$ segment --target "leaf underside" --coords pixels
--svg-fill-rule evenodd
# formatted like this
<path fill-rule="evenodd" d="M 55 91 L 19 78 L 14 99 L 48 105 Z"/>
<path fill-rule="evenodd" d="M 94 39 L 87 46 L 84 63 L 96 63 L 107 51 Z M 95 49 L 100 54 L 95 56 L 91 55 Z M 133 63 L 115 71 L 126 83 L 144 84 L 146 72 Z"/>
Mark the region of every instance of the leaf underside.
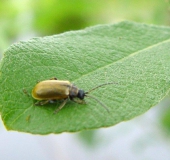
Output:
<path fill-rule="evenodd" d="M 84 29 L 85 30 L 67 32 L 62 34 L 40 38 L 35 38 L 25 42 L 20 42 L 13 45 L 5 52 L 0 67 L 0 82 L 1 86 L 0 95 L 0 108 L 2 120 L 8 130 L 14 130 L 36 134 L 43 134 L 79 131 L 85 129 L 90 129 L 111 126 L 123 121 L 131 119 L 145 112 L 158 103 L 169 93 L 170 85 L 170 28 L 135 23 L 127 21 L 111 25 L 100 25 Z M 54 104 L 49 104 L 42 106 L 34 106 L 35 101 L 31 96 L 31 91 L 38 81 L 46 80 L 55 77 L 61 80 L 68 80 L 80 88 L 86 91 L 98 85 L 109 82 L 115 82 L 115 84 L 104 86 L 93 91 L 90 94 L 96 97 L 107 106 L 110 111 L 109 113 L 98 103 L 94 100 L 89 98 L 85 99 L 87 104 L 79 104 L 69 101 L 63 109 L 58 114 L 54 114 L 54 110 L 62 103 L 60 101 Z"/>

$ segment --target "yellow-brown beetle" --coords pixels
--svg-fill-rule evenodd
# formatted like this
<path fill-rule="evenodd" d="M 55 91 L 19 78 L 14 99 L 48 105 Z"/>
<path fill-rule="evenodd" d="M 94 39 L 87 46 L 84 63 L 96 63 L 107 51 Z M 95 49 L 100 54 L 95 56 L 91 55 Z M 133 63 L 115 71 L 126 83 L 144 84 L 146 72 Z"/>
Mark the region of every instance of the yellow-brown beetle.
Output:
<path fill-rule="evenodd" d="M 59 106 L 55 112 L 56 113 L 60 111 L 64 106 L 69 99 L 76 102 L 77 103 L 83 103 L 85 102 L 84 99 L 85 96 L 93 98 L 94 99 L 99 103 L 109 112 L 108 107 L 107 109 L 106 105 L 101 102 L 95 97 L 91 96 L 91 95 L 89 96 L 88 93 L 102 86 L 110 84 L 113 84 L 113 82 L 102 84 L 86 92 L 83 90 L 79 89 L 71 83 L 69 81 L 57 80 L 57 78 L 52 78 L 52 79 L 39 82 L 33 89 L 32 92 L 32 97 L 37 100 L 40 100 L 34 104 L 39 105 L 43 105 L 49 103 L 53 103 L 53 101 L 58 100 L 64 100 L 63 103 Z M 77 98 L 79 99 L 76 99 Z"/>

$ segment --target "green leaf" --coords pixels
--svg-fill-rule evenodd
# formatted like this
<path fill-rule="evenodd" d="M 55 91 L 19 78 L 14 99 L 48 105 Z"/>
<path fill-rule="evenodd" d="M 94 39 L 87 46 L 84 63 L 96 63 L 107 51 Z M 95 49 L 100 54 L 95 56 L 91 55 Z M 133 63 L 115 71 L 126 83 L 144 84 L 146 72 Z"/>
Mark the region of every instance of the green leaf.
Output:
<path fill-rule="evenodd" d="M 0 92 L 1 114 L 4 124 L 8 130 L 14 130 L 38 134 L 43 134 L 81 131 L 79 130 L 111 126 L 123 121 L 131 119 L 145 112 L 158 103 L 169 93 L 170 85 L 170 28 L 141 24 L 130 22 L 123 22 L 112 25 L 101 25 L 88 28 L 80 31 L 68 32 L 62 34 L 41 38 L 35 38 L 25 42 L 20 42 L 11 46 L 5 53 L 0 65 L 0 80 L 1 88 Z M 48 104 L 44 106 L 34 106 L 35 100 L 29 95 L 38 81 L 50 79 L 52 77 L 56 77 L 61 80 L 68 80 L 86 91 L 98 85 L 109 82 L 115 82 L 115 84 L 101 87 L 90 93 L 109 107 L 110 114 L 98 103 L 94 100 L 89 98 L 85 99 L 88 104 L 79 104 L 69 101 L 63 109 L 58 114 L 54 114 L 54 110 L 60 105 L 60 101 L 56 104 Z"/>

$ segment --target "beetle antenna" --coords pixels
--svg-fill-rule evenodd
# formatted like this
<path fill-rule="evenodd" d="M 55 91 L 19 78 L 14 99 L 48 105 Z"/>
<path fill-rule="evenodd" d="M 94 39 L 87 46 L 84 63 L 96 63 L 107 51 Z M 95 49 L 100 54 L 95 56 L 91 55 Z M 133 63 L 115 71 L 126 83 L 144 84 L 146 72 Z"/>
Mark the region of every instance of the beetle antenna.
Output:
<path fill-rule="evenodd" d="M 87 94 L 92 91 L 96 89 L 105 85 L 115 84 L 119 84 L 114 82 L 113 82 L 109 82 L 107 83 L 101 84 L 93 88 L 86 92 L 84 93 Z"/>
<path fill-rule="evenodd" d="M 89 95 L 84 95 L 95 100 L 103 107 L 107 110 L 108 114 L 109 112 L 109 110 L 107 106 L 100 101 L 100 100 L 93 96 Z"/>

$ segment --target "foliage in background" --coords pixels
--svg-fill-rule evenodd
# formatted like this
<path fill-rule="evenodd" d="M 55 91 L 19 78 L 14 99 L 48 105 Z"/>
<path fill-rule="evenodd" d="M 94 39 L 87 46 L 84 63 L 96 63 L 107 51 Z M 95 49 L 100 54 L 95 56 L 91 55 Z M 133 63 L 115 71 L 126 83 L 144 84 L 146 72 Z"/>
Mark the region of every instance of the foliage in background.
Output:
<path fill-rule="evenodd" d="M 170 24 L 169 14 L 168 9 L 168 1 L 152 0 L 148 1 L 132 0 L 113 0 L 115 1 L 109 0 L 108 1 L 102 0 L 98 1 L 84 0 L 74 0 L 70 1 L 64 0 L 50 0 L 48 1 L 44 0 L 34 1 L 33 4 L 34 7 L 33 12 L 35 17 L 34 20 L 34 26 L 36 30 L 40 33 L 49 34 L 53 34 L 63 32 L 69 30 L 74 30 L 83 28 L 87 26 L 104 23 L 112 23 L 124 19 L 132 20 L 138 22 L 150 23 L 157 24 L 166 25 Z"/>
<path fill-rule="evenodd" d="M 128 20 L 132 20 L 137 22 L 158 24 L 163 25 L 170 25 L 170 2 L 167 0 L 162 1 L 158 0 L 143 1 L 137 0 L 107 0 L 109 1 L 102 0 L 98 1 L 84 0 L 74 0 L 70 1 L 64 0 L 35 0 L 17 0 L 15 1 L 11 0 L 6 1 L 1 1 L 0 6 L 0 55 L 3 51 L 5 49 L 17 39 L 26 39 L 32 37 L 36 35 L 47 35 L 54 34 L 66 31 L 80 29 L 93 25 L 107 23 L 113 23 L 119 21 L 123 19 Z"/>

